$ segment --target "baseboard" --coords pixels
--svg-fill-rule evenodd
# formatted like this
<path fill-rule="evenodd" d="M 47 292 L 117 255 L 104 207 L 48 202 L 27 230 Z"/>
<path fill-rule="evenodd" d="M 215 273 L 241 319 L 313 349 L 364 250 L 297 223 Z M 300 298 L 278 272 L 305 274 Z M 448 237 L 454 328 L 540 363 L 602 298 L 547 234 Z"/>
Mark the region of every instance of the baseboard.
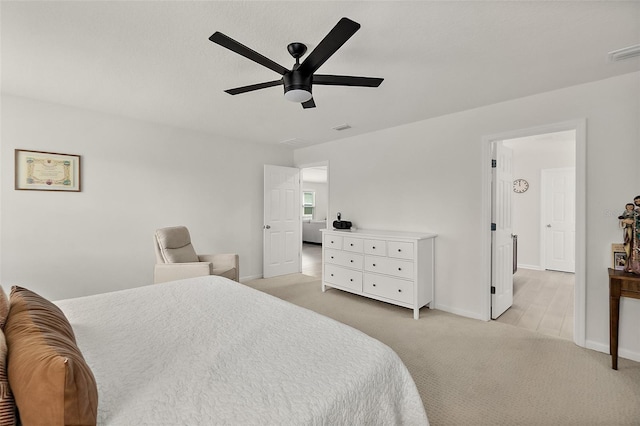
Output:
<path fill-rule="evenodd" d="M 535 265 L 519 264 L 518 263 L 517 268 L 520 269 L 536 270 L 540 271 L 545 270 L 539 266 Z"/>
<path fill-rule="evenodd" d="M 628 359 L 633 361 L 640 362 L 640 353 L 628 350 L 624 348 L 618 348 L 618 357 Z M 610 353 L 610 349 L 608 344 L 604 344 L 588 340 L 587 339 L 585 347 L 600 352 L 608 354 Z"/>
<path fill-rule="evenodd" d="M 443 305 L 436 303 L 434 309 L 442 310 L 443 311 L 468 318 L 480 320 L 484 321 L 480 313 L 467 311 Z"/>
<path fill-rule="evenodd" d="M 264 277 L 261 275 L 252 275 L 254 276 L 250 276 L 240 277 L 239 281 L 242 283 L 256 279 L 260 279 Z"/>

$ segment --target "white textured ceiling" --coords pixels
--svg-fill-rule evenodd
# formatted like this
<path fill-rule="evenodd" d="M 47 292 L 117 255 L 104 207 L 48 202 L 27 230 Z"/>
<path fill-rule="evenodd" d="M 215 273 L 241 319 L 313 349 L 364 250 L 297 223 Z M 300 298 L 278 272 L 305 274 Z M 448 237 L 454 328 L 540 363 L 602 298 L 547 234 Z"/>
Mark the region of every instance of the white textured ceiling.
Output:
<path fill-rule="evenodd" d="M 612 64 L 606 60 L 609 51 L 640 43 L 640 1 L 472 1 L 242 2 L 238 1 L 110 2 L 77 1 L 17 2 L 1 1 L 1 74 L 2 92 L 202 131 L 238 140 L 276 144 L 293 138 L 301 145 L 319 143 L 485 105 L 640 70 L 640 58 Z M 380 88 L 314 86 L 315 109 L 302 110 L 301 106 L 284 100 L 280 86 L 232 97 L 222 90 L 280 78 L 278 74 L 208 41 L 214 31 L 222 32 L 288 68 L 294 63 L 285 47 L 292 41 L 304 42 L 311 51 L 343 15 L 361 24 L 361 29 L 319 69 L 320 73 L 384 77 Z M 352 128 L 338 133 L 331 128 L 347 122 Z"/>

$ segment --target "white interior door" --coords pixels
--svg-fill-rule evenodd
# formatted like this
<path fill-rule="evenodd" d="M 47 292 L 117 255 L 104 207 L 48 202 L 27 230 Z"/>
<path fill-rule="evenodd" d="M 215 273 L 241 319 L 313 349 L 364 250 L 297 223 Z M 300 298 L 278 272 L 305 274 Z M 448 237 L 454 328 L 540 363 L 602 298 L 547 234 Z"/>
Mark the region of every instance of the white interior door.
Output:
<path fill-rule="evenodd" d="M 542 190 L 543 228 L 542 233 L 544 238 L 545 260 L 544 269 L 575 273 L 575 168 L 543 169 L 541 179 Z"/>
<path fill-rule="evenodd" d="M 299 272 L 301 271 L 300 255 L 301 247 L 301 232 L 300 171 L 296 168 L 268 165 L 264 165 L 264 214 L 263 237 L 263 274 L 264 278 Z"/>
<path fill-rule="evenodd" d="M 499 141 L 494 143 L 493 159 L 495 160 L 495 167 L 492 166 L 492 279 L 492 298 L 491 316 L 495 320 L 513 304 L 513 250 L 512 227 L 512 199 L 513 187 L 512 150 Z"/>

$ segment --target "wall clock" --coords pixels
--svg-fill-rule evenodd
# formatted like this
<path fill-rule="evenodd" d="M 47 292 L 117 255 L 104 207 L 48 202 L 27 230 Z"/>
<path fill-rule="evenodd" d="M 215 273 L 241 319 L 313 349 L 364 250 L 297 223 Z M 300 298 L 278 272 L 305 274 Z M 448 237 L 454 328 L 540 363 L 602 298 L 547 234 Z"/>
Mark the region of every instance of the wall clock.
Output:
<path fill-rule="evenodd" d="M 529 186 L 528 182 L 524 179 L 515 179 L 513 183 L 513 188 L 514 192 L 519 193 L 523 193 L 527 191 L 529 187 Z"/>

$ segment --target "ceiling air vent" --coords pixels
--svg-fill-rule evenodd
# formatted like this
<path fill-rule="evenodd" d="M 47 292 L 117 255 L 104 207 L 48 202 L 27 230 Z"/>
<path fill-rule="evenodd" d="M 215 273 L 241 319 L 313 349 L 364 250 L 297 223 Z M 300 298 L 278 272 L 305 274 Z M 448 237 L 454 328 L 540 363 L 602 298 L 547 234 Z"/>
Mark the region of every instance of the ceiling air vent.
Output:
<path fill-rule="evenodd" d="M 349 124 L 346 123 L 333 127 L 333 130 L 340 131 L 346 130 L 351 128 L 351 126 Z"/>
<path fill-rule="evenodd" d="M 619 61 L 636 57 L 640 57 L 640 45 L 635 45 L 609 52 L 608 55 L 609 61 L 612 62 Z"/>
<path fill-rule="evenodd" d="M 293 139 L 288 139 L 280 142 L 280 144 L 285 145 L 287 145 L 293 147 L 299 147 L 306 146 L 307 142 L 301 139 L 297 138 L 291 138 Z"/>

